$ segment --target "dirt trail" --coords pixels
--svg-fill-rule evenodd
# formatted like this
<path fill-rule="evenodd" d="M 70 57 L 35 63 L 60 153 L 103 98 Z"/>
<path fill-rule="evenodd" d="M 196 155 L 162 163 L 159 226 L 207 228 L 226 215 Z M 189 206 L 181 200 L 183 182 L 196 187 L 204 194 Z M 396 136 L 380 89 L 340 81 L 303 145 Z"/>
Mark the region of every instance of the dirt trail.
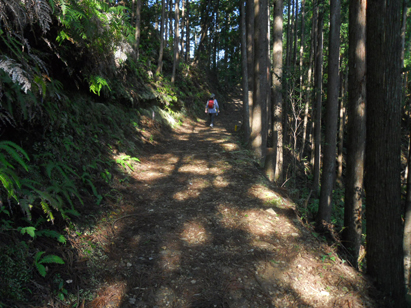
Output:
<path fill-rule="evenodd" d="M 364 278 L 345 264 L 325 245 L 315 238 L 310 230 L 300 222 L 293 209 L 294 205 L 262 176 L 245 150 L 239 146 L 234 128 L 241 117 L 240 101 L 226 104 L 224 111 L 216 118 L 216 127 L 210 128 L 204 120 L 197 122 L 186 122 L 175 130 L 164 135 L 162 140 L 154 139 L 131 174 L 130 181 L 119 182 L 117 189 L 123 197 L 112 214 L 110 224 L 94 235 L 106 248 L 106 256 L 100 265 L 105 282 L 100 288 L 98 298 L 91 303 L 91 307 L 228 307 L 232 308 L 251 307 L 378 307 L 368 296 L 368 284 Z"/>

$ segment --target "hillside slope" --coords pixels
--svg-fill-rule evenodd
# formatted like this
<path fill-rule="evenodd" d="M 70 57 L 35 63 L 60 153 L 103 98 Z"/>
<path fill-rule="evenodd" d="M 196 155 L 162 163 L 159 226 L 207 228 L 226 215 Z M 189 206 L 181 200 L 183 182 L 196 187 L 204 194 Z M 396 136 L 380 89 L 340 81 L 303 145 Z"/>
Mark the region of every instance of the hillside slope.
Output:
<path fill-rule="evenodd" d="M 311 229 L 302 223 L 295 213 L 293 202 L 281 191 L 272 186 L 255 166 L 249 154 L 239 144 L 235 127 L 241 118 L 240 101 L 234 100 L 225 105 L 225 109 L 216 120 L 216 125 L 212 130 L 203 118 L 198 121 L 187 120 L 173 131 L 161 132 L 157 123 L 146 117 L 145 142 L 140 163 L 136 163 L 127 176 L 116 178 L 110 203 L 111 209 L 100 216 L 97 223 L 87 233 L 71 232 L 70 239 L 78 254 L 73 266 L 72 275 L 63 278 L 78 281 L 80 286 L 97 290 L 91 303 L 79 295 L 78 302 L 82 307 L 303 307 L 377 307 L 383 304 L 373 298 L 371 284 L 336 255 L 330 247 L 312 235 Z"/>

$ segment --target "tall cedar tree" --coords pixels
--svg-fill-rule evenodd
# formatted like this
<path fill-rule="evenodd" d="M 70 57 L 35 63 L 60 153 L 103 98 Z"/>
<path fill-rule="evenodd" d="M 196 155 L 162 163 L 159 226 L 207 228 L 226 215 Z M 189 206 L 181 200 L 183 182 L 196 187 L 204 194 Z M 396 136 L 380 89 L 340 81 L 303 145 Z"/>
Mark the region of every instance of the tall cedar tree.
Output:
<path fill-rule="evenodd" d="M 273 122 L 273 147 L 275 152 L 274 155 L 274 181 L 279 183 L 283 182 L 283 118 L 283 108 L 282 86 L 283 64 L 283 43 L 282 39 L 283 33 L 283 0 L 276 0 L 274 3 L 274 23 L 273 46 L 273 74 L 272 78 L 273 82 L 273 111 L 274 115 Z"/>
<path fill-rule="evenodd" d="M 249 122 L 251 126 L 252 122 L 253 99 L 254 79 L 254 0 L 246 0 L 246 6 L 247 12 L 246 11 L 247 26 L 247 54 L 248 76 L 248 88 L 249 94 L 248 92 L 249 114 Z M 251 133 L 251 127 L 249 132 Z"/>
<path fill-rule="evenodd" d="M 175 23 L 174 30 L 175 28 L 174 41 L 174 56 L 172 73 L 171 82 L 174 83 L 175 81 L 176 75 L 176 71 L 178 67 L 179 63 L 179 13 L 179 8 L 180 0 L 175 0 Z"/>
<path fill-rule="evenodd" d="M 255 6 L 254 4 L 255 13 L 254 17 L 255 27 L 254 44 L 255 48 L 254 67 L 254 98 L 252 123 L 251 144 L 253 151 L 259 162 L 260 166 L 264 167 L 267 147 L 267 96 L 266 92 L 268 88 L 267 72 L 266 70 L 268 63 L 268 47 L 267 30 L 268 21 L 267 10 L 268 0 L 254 0 Z"/>
<path fill-rule="evenodd" d="M 315 60 L 315 85 L 314 89 L 315 93 L 314 118 L 314 169 L 313 190 L 316 195 L 318 195 L 320 175 L 321 155 L 321 135 L 322 91 L 322 81 L 323 59 L 323 34 L 324 10 L 322 0 L 319 0 L 318 7 L 317 30 L 316 29 L 317 38 L 317 42 Z"/>
<path fill-rule="evenodd" d="M 247 53 L 247 42 L 246 23 L 245 2 L 244 0 L 240 0 L 241 24 L 241 45 L 242 67 L 243 94 L 243 123 L 244 139 L 245 143 L 249 142 L 250 129 L 249 116 L 248 91 L 248 76 Z"/>
<path fill-rule="evenodd" d="M 405 307 L 405 296 L 403 254 L 402 240 L 403 236 L 401 201 L 400 160 L 401 132 L 401 16 L 401 0 L 369 0 L 367 4 L 366 20 L 367 80 L 366 90 L 367 100 L 366 147 L 365 164 L 366 214 L 367 242 L 366 247 L 367 255 L 367 272 L 375 281 L 378 287 L 392 297 L 395 302 L 394 307 Z"/>
<path fill-rule="evenodd" d="M 165 22 L 166 24 L 165 17 L 165 0 L 162 0 L 161 22 L 160 31 L 160 49 L 159 53 L 158 66 L 156 72 L 156 74 L 160 74 L 162 71 L 163 62 L 164 44 L 165 44 L 164 40 Z"/>
<path fill-rule="evenodd" d="M 136 27 L 135 34 L 136 48 L 135 46 L 136 62 L 139 58 L 139 48 L 141 32 L 141 12 L 142 0 L 137 0 L 136 15 Z"/>
<path fill-rule="evenodd" d="M 348 99 L 347 110 L 348 114 L 347 159 L 345 187 L 345 199 L 344 220 L 343 243 L 350 253 L 350 262 L 354 267 L 358 268 L 358 260 L 361 243 L 362 229 L 362 205 L 363 187 L 364 159 L 366 135 L 366 116 L 365 112 L 366 96 L 366 85 L 365 81 L 366 61 L 365 57 L 366 33 L 365 29 L 366 15 L 366 0 L 350 0 L 349 7 L 349 56 Z"/>
<path fill-rule="evenodd" d="M 329 44 L 328 71 L 328 80 L 325 125 L 326 124 L 325 134 L 324 155 L 323 171 L 321 181 L 321 191 L 319 205 L 319 209 L 317 217 L 317 224 L 321 227 L 323 222 L 329 223 L 331 218 L 332 204 L 332 193 L 334 184 L 336 169 L 336 138 L 338 125 L 339 71 L 339 58 L 340 36 L 340 21 L 341 5 L 340 0 L 330 0 L 330 21 Z"/>

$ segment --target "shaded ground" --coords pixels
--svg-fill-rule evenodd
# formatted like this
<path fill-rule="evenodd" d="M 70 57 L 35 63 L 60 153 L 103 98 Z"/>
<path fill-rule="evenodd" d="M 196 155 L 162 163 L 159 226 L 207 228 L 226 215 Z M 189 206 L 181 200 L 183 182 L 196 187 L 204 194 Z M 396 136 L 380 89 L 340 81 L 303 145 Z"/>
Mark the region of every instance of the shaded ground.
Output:
<path fill-rule="evenodd" d="M 186 122 L 175 130 L 164 135 L 153 135 L 155 128 L 147 133 L 147 147 L 141 157 L 141 163 L 136 165 L 128 178 L 117 180 L 117 190 L 113 192 L 113 211 L 101 220 L 94 233 L 88 237 L 88 241 L 104 247 L 98 260 L 94 259 L 93 265 L 99 279 L 106 281 L 99 289 L 99 296 L 90 303 L 89 307 L 228 307 L 232 308 L 251 307 L 379 307 L 369 296 L 369 284 L 363 277 L 338 258 L 331 249 L 313 236 L 310 228 L 302 224 L 295 214 L 294 205 L 283 192 L 270 185 L 255 166 L 248 153 L 240 147 L 234 129 L 241 117 L 239 102 L 232 102 L 216 119 L 216 126 L 211 129 L 204 120 L 197 122 Z M 78 261 L 91 262 L 85 253 Z"/>

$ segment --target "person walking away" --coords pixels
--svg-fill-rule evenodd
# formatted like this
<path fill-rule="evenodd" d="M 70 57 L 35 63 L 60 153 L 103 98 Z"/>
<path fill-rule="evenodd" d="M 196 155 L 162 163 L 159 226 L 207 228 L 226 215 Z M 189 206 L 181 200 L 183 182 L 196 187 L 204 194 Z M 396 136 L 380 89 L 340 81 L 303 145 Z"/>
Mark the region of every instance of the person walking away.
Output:
<path fill-rule="evenodd" d="M 207 102 L 205 110 L 205 113 L 208 113 L 210 118 L 210 127 L 213 127 L 214 125 L 214 120 L 215 116 L 218 116 L 219 112 L 219 106 L 217 101 L 215 97 L 215 94 L 211 94 L 211 95 L 208 101 Z"/>

